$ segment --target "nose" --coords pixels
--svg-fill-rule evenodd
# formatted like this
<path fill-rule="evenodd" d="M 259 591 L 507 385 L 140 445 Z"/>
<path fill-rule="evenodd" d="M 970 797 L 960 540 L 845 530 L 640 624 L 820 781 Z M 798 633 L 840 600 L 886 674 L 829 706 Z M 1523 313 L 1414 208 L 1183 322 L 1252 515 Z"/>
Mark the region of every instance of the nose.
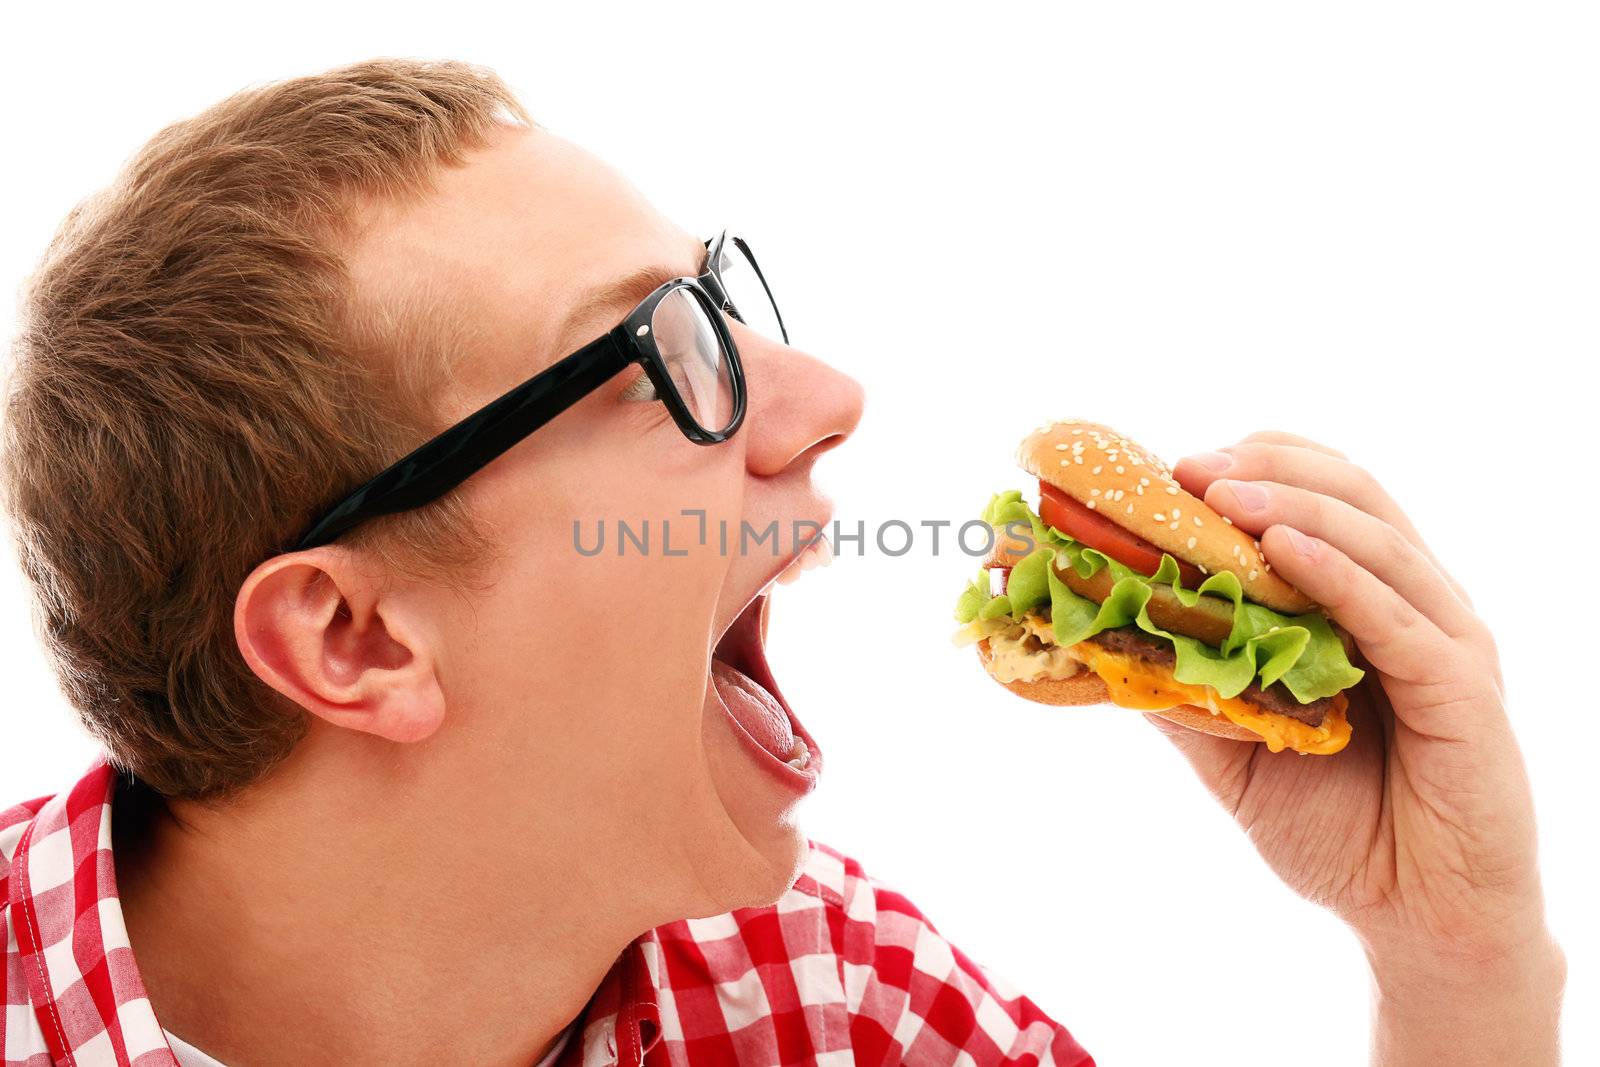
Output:
<path fill-rule="evenodd" d="M 776 475 L 804 455 L 815 456 L 842 443 L 860 422 L 864 393 L 858 381 L 804 352 L 742 328 L 736 338 L 746 377 L 748 396 L 746 417 L 740 433 L 746 437 L 746 467 L 753 475 Z"/>

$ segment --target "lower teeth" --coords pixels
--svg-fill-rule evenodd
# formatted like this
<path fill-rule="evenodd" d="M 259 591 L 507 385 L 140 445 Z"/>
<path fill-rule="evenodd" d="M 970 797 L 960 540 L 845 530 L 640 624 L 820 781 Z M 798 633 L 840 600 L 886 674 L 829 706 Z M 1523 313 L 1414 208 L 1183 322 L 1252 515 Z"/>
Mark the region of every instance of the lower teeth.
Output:
<path fill-rule="evenodd" d="M 810 761 L 810 755 L 809 748 L 798 737 L 795 741 L 795 754 L 785 761 L 788 765 L 798 770 L 806 769 Z"/>

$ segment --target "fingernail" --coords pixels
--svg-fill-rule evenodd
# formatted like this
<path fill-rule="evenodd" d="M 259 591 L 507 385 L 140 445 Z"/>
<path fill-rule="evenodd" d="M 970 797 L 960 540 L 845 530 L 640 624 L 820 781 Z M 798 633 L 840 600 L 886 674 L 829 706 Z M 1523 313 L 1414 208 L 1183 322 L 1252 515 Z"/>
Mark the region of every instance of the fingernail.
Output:
<path fill-rule="evenodd" d="M 1258 485 L 1249 482 L 1229 481 L 1228 485 L 1239 504 L 1245 510 L 1251 512 L 1260 512 L 1266 509 L 1268 502 L 1268 492 Z"/>
<path fill-rule="evenodd" d="M 1212 473 L 1220 473 L 1228 469 L 1233 464 L 1233 457 L 1223 453 L 1214 451 L 1200 453 L 1187 457 L 1187 461 L 1198 465 Z"/>
<path fill-rule="evenodd" d="M 1315 557 L 1319 541 L 1314 538 L 1308 536 L 1288 526 L 1283 528 L 1293 550 L 1299 555 L 1308 559 Z"/>

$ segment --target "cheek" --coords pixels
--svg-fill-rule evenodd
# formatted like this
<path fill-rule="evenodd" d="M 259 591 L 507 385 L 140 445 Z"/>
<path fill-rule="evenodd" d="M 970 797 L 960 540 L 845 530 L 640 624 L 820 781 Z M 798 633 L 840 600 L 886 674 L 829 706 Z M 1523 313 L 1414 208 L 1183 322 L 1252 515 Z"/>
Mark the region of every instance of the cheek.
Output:
<path fill-rule="evenodd" d="M 475 767 L 500 767 L 507 777 L 532 774 L 577 803 L 644 809 L 662 795 L 706 794 L 702 720 L 706 679 L 706 637 L 672 623 L 672 615 L 648 593 L 592 594 L 565 588 L 546 596 L 495 595 L 475 605 L 469 630 L 454 638 L 446 694 L 458 739 L 472 751 Z"/>
<path fill-rule="evenodd" d="M 579 514 L 547 515 L 525 527 L 523 536 L 507 546 L 494 572 L 491 591 L 470 611 L 476 642 L 471 654 L 484 697 L 531 715 L 554 715 L 566 739 L 604 749 L 615 759 L 637 766 L 671 752 L 673 766 L 683 767 L 700 745 L 700 717 L 717 605 L 728 561 L 717 554 L 714 532 L 704 549 L 697 544 L 698 523 L 680 516 L 642 515 L 637 509 L 597 503 Z"/>
<path fill-rule="evenodd" d="M 503 536 L 489 594 L 471 610 L 478 644 L 472 655 L 480 676 L 498 699 L 533 712 L 558 704 L 569 720 L 562 730 L 621 757 L 653 759 L 666 747 L 681 767 L 692 757 L 698 767 L 706 673 L 718 608 L 733 557 L 720 549 L 724 528 L 730 546 L 737 544 L 744 486 L 742 451 L 735 442 L 702 447 L 685 440 L 658 405 L 619 405 L 615 425 L 597 419 L 584 446 L 531 453 L 522 464 L 484 470 L 474 502 Z M 539 445 L 577 445 L 557 432 Z"/>

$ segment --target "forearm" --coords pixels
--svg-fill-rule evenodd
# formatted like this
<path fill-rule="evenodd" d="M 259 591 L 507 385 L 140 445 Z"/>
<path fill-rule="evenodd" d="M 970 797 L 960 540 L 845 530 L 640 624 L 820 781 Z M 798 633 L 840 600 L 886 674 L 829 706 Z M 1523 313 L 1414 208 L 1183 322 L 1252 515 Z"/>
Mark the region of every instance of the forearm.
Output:
<path fill-rule="evenodd" d="M 1559 1063 L 1559 1023 L 1566 972 L 1564 955 L 1548 934 L 1543 932 L 1515 954 L 1490 961 L 1462 961 L 1418 967 L 1415 961 L 1368 949 L 1373 978 L 1373 1019 L 1372 1064 L 1376 1067 L 1431 1067 L 1445 1062 L 1455 1067 L 1514 1064 L 1541 1067 Z"/>

